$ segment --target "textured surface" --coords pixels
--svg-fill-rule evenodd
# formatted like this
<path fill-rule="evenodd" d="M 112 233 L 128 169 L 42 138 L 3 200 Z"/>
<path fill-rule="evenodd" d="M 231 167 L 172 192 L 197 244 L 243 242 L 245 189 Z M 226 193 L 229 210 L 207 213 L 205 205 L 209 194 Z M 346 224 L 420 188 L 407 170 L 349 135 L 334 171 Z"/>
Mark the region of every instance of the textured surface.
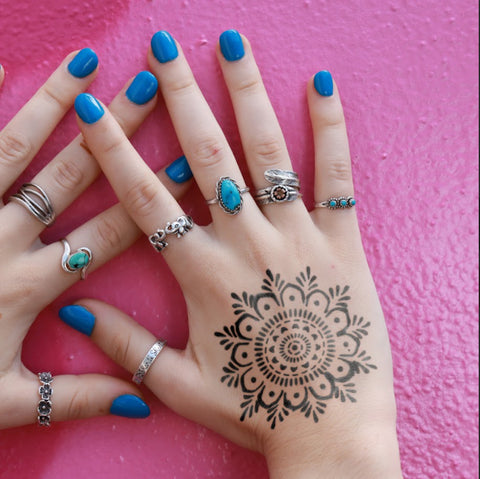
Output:
<path fill-rule="evenodd" d="M 360 219 L 364 243 L 385 310 L 391 337 L 395 367 L 399 433 L 405 478 L 478 478 L 477 313 L 477 90 L 477 4 L 471 0 L 415 1 L 403 0 L 341 0 L 335 3 L 322 0 L 183 0 L 108 0 L 65 2 L 58 0 L 0 0 L 0 60 L 8 72 L 0 98 L 0 128 L 12 116 L 69 51 L 89 45 L 100 55 L 101 72 L 90 90 L 107 102 L 129 77 L 146 67 L 145 54 L 152 33 L 167 28 L 182 44 L 204 92 L 241 159 L 241 152 L 231 109 L 214 55 L 215 40 L 224 29 L 237 28 L 250 38 L 304 187 L 305 200 L 312 205 L 312 143 L 305 96 L 305 81 L 319 69 L 330 68 L 341 89 L 349 128 Z M 150 421 L 131 421 L 112 417 L 57 425 L 51 431 L 38 431 L 35 426 L 0 432 L 0 478 L 50 478 L 73 477 L 111 477 L 226 478 L 267 477 L 264 460 L 175 415 L 147 395 L 153 411 Z M 164 263 L 153 262 L 149 244 L 143 240 L 122 256 L 62 296 L 41 314 L 24 344 L 24 361 L 34 370 L 51 370 L 55 373 L 97 371 L 129 376 L 100 354 L 88 339 L 72 332 L 57 319 L 58 308 L 81 296 L 99 297 L 129 312 L 153 332 L 168 338 L 172 346 L 184 346 L 187 333 L 182 296 Z M 133 140 L 152 168 L 158 168 L 182 154 L 162 104 Z M 98 195 L 108 187 L 102 178 L 71 208 L 75 214 L 63 214 L 44 240 L 55 241 L 82 221 L 114 201 L 113 193 Z M 21 179 L 28 179 L 78 131 L 71 112 Z M 199 199 L 194 189 L 184 201 L 187 212 Z M 205 207 L 203 221 L 209 220 Z"/>

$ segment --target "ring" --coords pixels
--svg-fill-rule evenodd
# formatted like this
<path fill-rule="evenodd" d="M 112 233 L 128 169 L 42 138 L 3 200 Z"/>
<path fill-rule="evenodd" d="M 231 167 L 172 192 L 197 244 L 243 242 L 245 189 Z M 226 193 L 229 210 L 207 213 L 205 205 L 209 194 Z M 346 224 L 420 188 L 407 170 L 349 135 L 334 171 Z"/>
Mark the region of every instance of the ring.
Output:
<path fill-rule="evenodd" d="M 71 254 L 71 249 L 69 244 L 66 239 L 61 239 L 64 246 L 64 252 L 62 256 L 61 265 L 64 271 L 70 273 L 74 273 L 80 270 L 81 274 L 81 279 L 84 280 L 86 276 L 86 271 L 92 260 L 93 255 L 90 249 L 85 247 L 81 247 Z"/>
<path fill-rule="evenodd" d="M 134 374 L 132 378 L 132 381 L 139 385 L 143 380 L 150 367 L 153 363 L 160 353 L 164 348 L 167 342 L 165 340 L 159 339 L 153 345 L 147 353 Z"/>
<path fill-rule="evenodd" d="M 14 201 L 23 206 L 36 218 L 45 225 L 49 226 L 54 223 L 56 216 L 51 203 L 45 191 L 39 186 L 32 183 L 25 183 L 20 188 L 17 193 L 11 196 L 10 200 Z"/>
<path fill-rule="evenodd" d="M 356 205 L 356 199 L 352 196 L 343 196 L 339 197 L 332 197 L 325 201 L 321 202 L 315 203 L 315 208 L 328 208 L 333 210 L 350 208 Z"/>
<path fill-rule="evenodd" d="M 238 214 L 242 208 L 243 202 L 242 194 L 249 192 L 249 187 L 241 188 L 239 187 L 235 180 L 229 177 L 221 177 L 216 184 L 216 197 L 205 202 L 209 205 L 218 204 L 225 213 L 232 215 Z"/>
<path fill-rule="evenodd" d="M 50 426 L 50 416 L 52 409 L 52 403 L 51 399 L 53 391 L 51 384 L 53 380 L 53 375 L 49 372 L 41 372 L 43 373 L 38 373 L 38 377 L 41 384 L 39 390 L 40 400 L 37 409 L 38 415 L 37 419 L 39 425 L 44 426 Z"/>
<path fill-rule="evenodd" d="M 257 190 L 255 197 L 256 202 L 260 205 L 264 205 L 272 203 L 280 203 L 293 201 L 302 196 L 300 192 L 300 184 L 297 173 L 291 171 L 276 169 L 272 169 L 265 171 L 264 176 L 267 181 L 273 185 L 268 187 Z"/>
<path fill-rule="evenodd" d="M 193 228 L 194 224 L 192 217 L 185 215 L 181 215 L 183 216 L 178 217 L 176 221 L 167 223 L 164 229 L 159 229 L 153 234 L 149 236 L 149 240 L 152 245 L 156 250 L 157 252 L 161 252 L 168 246 L 168 242 L 166 241 L 167 235 L 175 235 L 179 238 L 184 235 Z"/>

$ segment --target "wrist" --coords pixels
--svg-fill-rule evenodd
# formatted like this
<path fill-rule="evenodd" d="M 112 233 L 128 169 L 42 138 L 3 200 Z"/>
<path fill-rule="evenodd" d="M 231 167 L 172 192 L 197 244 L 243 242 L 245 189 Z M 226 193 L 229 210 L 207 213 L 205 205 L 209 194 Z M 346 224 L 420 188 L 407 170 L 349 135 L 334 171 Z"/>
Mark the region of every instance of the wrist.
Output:
<path fill-rule="evenodd" d="M 333 442 L 330 437 L 327 444 L 322 442 L 322 433 L 316 437 L 305 437 L 282 441 L 283 445 L 266 450 L 265 454 L 271 479 L 371 479 L 401 479 L 402 477 L 398 447 L 395 430 L 377 430 L 365 432 L 354 437 L 338 438 Z"/>

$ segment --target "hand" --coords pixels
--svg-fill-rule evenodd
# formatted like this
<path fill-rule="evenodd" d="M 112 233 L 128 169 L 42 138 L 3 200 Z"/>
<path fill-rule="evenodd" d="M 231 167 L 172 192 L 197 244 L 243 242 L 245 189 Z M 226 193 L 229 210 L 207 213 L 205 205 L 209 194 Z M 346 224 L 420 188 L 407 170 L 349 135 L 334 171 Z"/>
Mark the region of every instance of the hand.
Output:
<path fill-rule="evenodd" d="M 355 211 L 351 203 L 336 209 L 317 207 L 310 214 L 302 200 L 256 206 L 252 193 L 268 186 L 263 173 L 270 169 L 293 170 L 279 125 L 266 93 L 248 41 L 232 30 L 222 35 L 217 54 L 233 104 L 252 183 L 252 192 L 243 194 L 243 206 L 237 215 L 227 214 L 218 203 L 211 205 L 212 223 L 206 227 L 195 226 L 183 236 L 167 235 L 168 245 L 162 253 L 183 290 L 188 311 L 189 340 L 185 350 L 164 349 L 149 370 L 144 382 L 169 408 L 220 433 L 239 444 L 265 454 L 272 477 L 343 477 L 393 478 L 401 476 L 395 428 L 395 408 L 390 350 L 384 318 L 362 247 Z M 148 61 L 155 73 L 181 145 L 190 162 L 197 183 L 206 201 L 214 197 L 218 178 L 232 177 L 242 189 L 246 185 L 230 147 L 199 89 L 179 45 L 165 31 L 154 35 Z M 95 98 L 81 95 L 75 102 L 81 131 L 124 207 L 147 236 L 185 214 L 177 202 L 140 158 L 113 117 Z M 307 91 L 315 144 L 315 202 L 320 203 L 334 197 L 354 197 L 348 143 L 339 94 L 328 72 L 323 71 L 309 81 Z M 157 338 L 116 309 L 94 300 L 81 300 L 79 310 L 96 318 L 91 337 L 102 349 L 133 373 Z M 235 209 L 235 190 L 226 205 Z"/>
<path fill-rule="evenodd" d="M 40 379 L 22 364 L 21 355 L 22 343 L 32 323 L 43 308 L 80 278 L 79 270 L 70 275 L 61 268 L 61 261 L 64 248 L 60 241 L 46 246 L 38 239 L 45 226 L 21 204 L 10 202 L 6 205 L 0 201 L 0 429 L 37 422 Z M 72 105 L 75 97 L 89 86 L 96 76 L 97 57 L 93 51 L 86 49 L 70 54 L 34 96 L 0 133 L 0 192 L 2 197 L 28 165 L 57 124 Z M 141 393 L 132 384 L 104 375 L 63 376 L 58 374 L 53 381 L 54 406 L 51 416 L 52 421 L 58 421 L 107 414 L 111 412 L 126 415 L 132 412 L 118 409 L 123 399 L 136 405 L 140 415 L 148 415 L 148 408 L 139 397 Z M 57 215 L 67 208 L 100 173 L 98 166 L 80 134 L 30 181 L 46 191 Z M 73 252 L 80 247 L 88 247 L 93 254 L 88 269 L 91 273 L 133 243 L 139 235 L 139 230 L 120 205 L 116 205 L 71 232 L 67 238 Z M 115 98 L 110 106 L 112 115 L 123 127 L 126 135 L 131 135 L 155 106 L 157 83 L 152 74 L 144 72 L 128 83 Z M 187 183 L 177 184 L 162 171 L 159 175 L 174 195 L 178 197 L 187 189 Z M 0 67 L 0 85 L 4 77 L 4 70 Z M 39 198 L 31 197 L 41 205 Z M 130 395 L 117 400 L 122 395 Z"/>

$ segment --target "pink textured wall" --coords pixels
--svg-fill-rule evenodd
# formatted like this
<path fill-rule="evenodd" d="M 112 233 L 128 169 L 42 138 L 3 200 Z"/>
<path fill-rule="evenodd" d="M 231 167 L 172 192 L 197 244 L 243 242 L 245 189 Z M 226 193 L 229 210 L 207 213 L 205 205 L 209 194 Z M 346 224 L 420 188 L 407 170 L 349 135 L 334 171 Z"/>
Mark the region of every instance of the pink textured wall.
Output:
<path fill-rule="evenodd" d="M 392 341 L 398 409 L 398 427 L 405 478 L 478 478 L 477 313 L 477 110 L 477 4 L 472 0 L 336 0 L 106 0 L 70 2 L 57 0 L 0 0 L 0 61 L 8 72 L 0 98 L 0 128 L 5 124 L 69 51 L 88 46 L 98 51 L 101 71 L 90 91 L 107 102 L 129 77 L 146 67 L 145 53 L 152 33 L 166 28 L 182 43 L 201 87 L 242 161 L 242 155 L 229 100 L 216 63 L 213 46 L 222 30 L 234 27 L 249 36 L 287 140 L 295 167 L 303 180 L 305 201 L 312 205 L 313 150 L 305 95 L 306 80 L 319 69 L 331 70 L 341 89 L 349 128 L 361 226 L 364 243 L 385 310 Z M 153 411 L 150 420 L 138 421 L 109 417 L 81 422 L 57 423 L 48 432 L 33 426 L 0 432 L 0 478 L 129 477 L 200 478 L 266 478 L 267 472 L 263 459 L 176 415 L 147 395 Z M 163 262 L 155 260 L 146 240 L 140 241 L 128 252 L 63 295 L 40 315 L 25 343 L 24 360 L 32 370 L 51 370 L 55 373 L 98 371 L 129 377 L 102 355 L 87 338 L 71 330 L 57 319 L 58 308 L 81 296 L 99 297 L 124 309 L 153 332 L 169 339 L 173 347 L 185 344 L 187 332 L 182 295 Z M 154 170 L 182 154 L 162 103 L 134 139 L 134 143 Z M 45 241 L 54 241 L 115 200 L 102 178 L 45 234 Z M 70 113 L 22 177 L 27 180 L 78 132 L 74 115 Z M 207 208 L 198 209 L 199 195 L 194 188 L 183 204 L 201 223 L 208 220 Z"/>

